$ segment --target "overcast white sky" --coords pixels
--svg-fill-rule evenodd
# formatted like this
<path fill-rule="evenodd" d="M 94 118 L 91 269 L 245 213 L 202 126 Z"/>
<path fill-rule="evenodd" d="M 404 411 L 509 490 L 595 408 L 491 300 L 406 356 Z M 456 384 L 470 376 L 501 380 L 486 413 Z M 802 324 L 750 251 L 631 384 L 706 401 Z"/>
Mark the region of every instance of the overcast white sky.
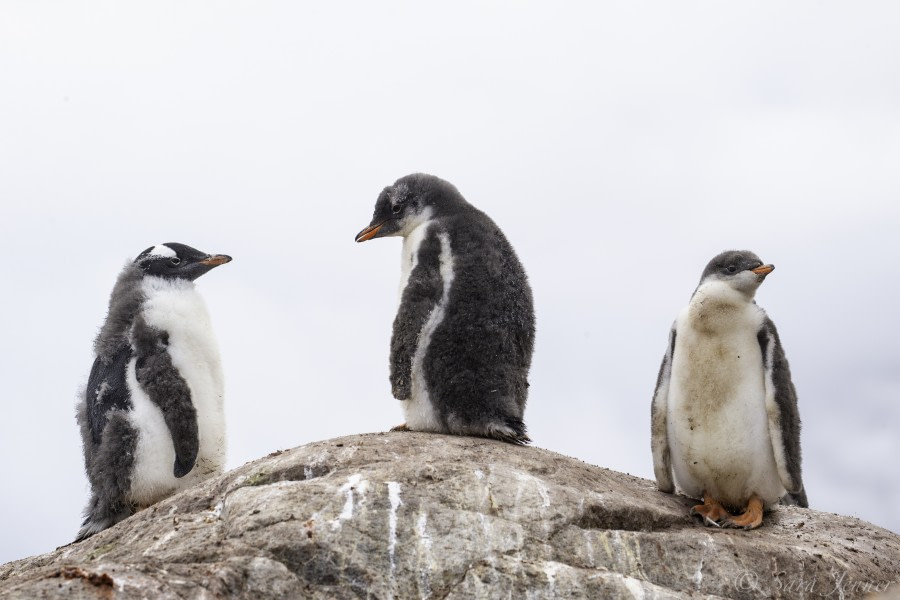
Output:
<path fill-rule="evenodd" d="M 388 347 L 399 279 L 400 241 L 392 238 L 356 245 L 352 237 L 369 222 L 378 191 L 402 175 L 421 170 L 447 179 L 503 227 L 529 273 L 536 299 L 538 334 L 526 420 L 536 445 L 610 468 L 652 478 L 648 407 L 669 326 L 694 289 L 705 263 L 720 250 L 747 247 L 778 267 L 756 297 L 778 324 L 800 395 L 805 479 L 813 508 L 854 515 L 900 532 L 900 320 L 896 308 L 900 282 L 900 9 L 895 2 L 632 3 L 520 2 L 51 2 L 8 0 L 0 6 L 0 248 L 3 414 L 0 420 L 0 563 L 50 550 L 73 539 L 88 492 L 73 406 L 92 363 L 92 340 L 104 318 L 109 293 L 122 264 L 155 242 L 178 241 L 235 258 L 199 281 L 218 333 L 226 374 L 230 469 L 272 451 L 346 434 L 385 430 L 403 420 L 387 380 Z"/>

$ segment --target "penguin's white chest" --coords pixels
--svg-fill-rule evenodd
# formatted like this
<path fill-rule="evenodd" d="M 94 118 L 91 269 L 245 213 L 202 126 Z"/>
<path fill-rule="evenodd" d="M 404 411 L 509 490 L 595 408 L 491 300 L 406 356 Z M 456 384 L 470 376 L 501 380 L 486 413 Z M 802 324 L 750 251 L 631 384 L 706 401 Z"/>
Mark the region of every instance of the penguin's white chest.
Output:
<path fill-rule="evenodd" d="M 454 278 L 454 262 L 449 234 L 443 231 L 437 234 L 441 249 L 439 257 L 439 270 L 442 286 L 442 296 L 430 312 L 418 335 L 416 349 L 412 357 L 411 374 L 411 397 L 402 403 L 407 426 L 417 431 L 444 431 L 445 427 L 440 419 L 432 401 L 424 371 L 424 361 L 434 333 L 445 318 L 450 292 Z M 427 222 L 411 233 L 405 240 L 403 261 L 404 269 L 410 269 L 404 272 L 401 284 L 401 296 L 409 280 L 412 271 L 418 263 L 418 251 L 426 235 L 429 223 Z"/>
<path fill-rule="evenodd" d="M 401 275 L 399 289 L 399 300 L 402 301 L 402 296 L 405 289 L 408 284 L 412 272 L 418 264 L 419 256 L 419 250 L 431 223 L 427 221 L 417 227 L 408 235 L 404 238 L 401 256 Z"/>
<path fill-rule="evenodd" d="M 175 454 L 171 436 L 160 409 L 141 388 L 135 377 L 135 358 L 130 362 L 126 376 L 133 404 L 132 422 L 139 433 L 132 482 L 132 500 L 138 504 L 150 504 L 162 496 L 190 486 L 211 475 L 223 471 L 225 457 L 224 384 L 220 356 L 205 303 L 191 283 L 148 278 L 144 285 L 145 300 L 142 315 L 148 325 L 168 333 L 168 352 L 174 366 L 188 385 L 197 417 L 200 446 L 197 461 L 191 472 L 177 480 L 173 473 Z"/>
<path fill-rule="evenodd" d="M 767 503 L 776 502 L 785 492 L 778 475 L 768 428 L 764 363 L 757 337 L 764 315 L 756 305 L 725 294 L 719 297 L 714 289 L 704 296 L 699 291 L 677 321 L 667 419 L 668 435 L 675 481 L 685 494 L 698 498 L 705 493 L 731 506 L 740 507 L 756 492 Z"/>

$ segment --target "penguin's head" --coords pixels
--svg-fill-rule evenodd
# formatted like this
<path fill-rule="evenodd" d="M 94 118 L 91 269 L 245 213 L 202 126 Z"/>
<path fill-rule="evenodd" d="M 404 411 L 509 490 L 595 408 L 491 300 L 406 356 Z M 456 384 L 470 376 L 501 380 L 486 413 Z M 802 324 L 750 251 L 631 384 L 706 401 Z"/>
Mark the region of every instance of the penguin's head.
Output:
<path fill-rule="evenodd" d="M 755 253 L 748 251 L 725 251 L 713 258 L 706 267 L 701 277 L 700 286 L 715 281 L 719 281 L 740 292 L 752 298 L 756 291 L 768 274 L 774 270 L 774 265 L 763 263 Z"/>
<path fill-rule="evenodd" d="M 376 202 L 373 218 L 370 225 L 356 235 L 355 241 L 360 242 L 379 237 L 396 236 L 406 236 L 418 226 L 436 216 L 449 213 L 459 207 L 467 204 L 454 186 L 448 182 L 431 175 L 417 173 L 398 179 L 394 184 L 383 189 Z"/>
<path fill-rule="evenodd" d="M 200 251 L 184 244 L 170 242 L 148 248 L 136 257 L 133 263 L 146 274 L 169 279 L 181 279 L 191 282 L 215 267 L 231 261 L 231 257 L 226 255 L 211 255 Z"/>

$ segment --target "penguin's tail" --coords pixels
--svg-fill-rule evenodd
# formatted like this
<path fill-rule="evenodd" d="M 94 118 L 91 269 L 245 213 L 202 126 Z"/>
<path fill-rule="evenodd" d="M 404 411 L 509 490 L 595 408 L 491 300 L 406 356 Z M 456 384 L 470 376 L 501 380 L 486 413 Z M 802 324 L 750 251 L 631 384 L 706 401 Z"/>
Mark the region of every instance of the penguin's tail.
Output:
<path fill-rule="evenodd" d="M 114 524 L 111 519 L 94 521 L 90 519 L 86 519 L 75 538 L 73 543 L 77 543 L 82 541 L 109 527 Z"/>
<path fill-rule="evenodd" d="M 523 421 L 517 418 L 507 418 L 505 423 L 488 424 L 486 437 L 517 445 L 525 445 L 530 443 L 531 441 L 526 432 L 526 427 Z"/>
<path fill-rule="evenodd" d="M 804 508 L 808 508 L 809 506 L 805 488 L 801 488 L 798 492 L 788 493 L 781 499 L 780 503 L 783 505 L 789 505 L 798 506 Z"/>
<path fill-rule="evenodd" d="M 124 506 L 108 507 L 104 511 L 99 505 L 95 496 L 85 513 L 85 517 L 73 544 L 82 541 L 112 526 L 130 516 L 134 513 L 130 506 Z"/>

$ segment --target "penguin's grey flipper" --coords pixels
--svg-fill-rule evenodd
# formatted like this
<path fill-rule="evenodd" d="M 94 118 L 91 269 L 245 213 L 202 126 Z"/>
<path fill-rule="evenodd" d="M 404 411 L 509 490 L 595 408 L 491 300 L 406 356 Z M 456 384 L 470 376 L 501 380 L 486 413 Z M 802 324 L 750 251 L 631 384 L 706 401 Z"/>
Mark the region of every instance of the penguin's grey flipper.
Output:
<path fill-rule="evenodd" d="M 92 489 L 92 493 L 82 526 L 76 537 L 76 543 L 111 526 L 133 514 L 133 508 L 126 498 L 129 489 L 135 450 L 137 445 L 138 432 L 132 427 L 125 413 L 121 411 L 114 411 L 109 416 L 102 431 L 101 441 L 94 450 L 91 462 L 87 470 Z"/>
<path fill-rule="evenodd" d="M 136 378 L 149 397 L 161 410 L 173 441 L 175 452 L 174 475 L 177 479 L 189 473 L 195 464 L 199 450 L 199 435 L 196 410 L 191 400 L 190 388 L 173 363 L 168 350 L 168 334 L 147 325 L 143 318 L 136 319 L 132 335 L 137 357 L 135 368 Z"/>
<path fill-rule="evenodd" d="M 433 229 L 427 232 L 416 255 L 417 263 L 410 273 L 409 279 L 403 291 L 400 306 L 394 322 L 390 351 L 390 378 L 393 396 L 399 400 L 408 400 L 411 396 L 412 362 L 417 347 L 419 335 L 429 316 L 438 304 L 443 292 L 443 283 L 440 273 L 440 260 L 441 244 Z"/>
<path fill-rule="evenodd" d="M 800 421 L 796 391 L 791 379 L 790 369 L 775 325 L 770 318 L 766 317 L 757 335 L 764 363 L 765 373 L 766 406 L 769 422 L 769 433 L 780 478 L 784 487 L 794 502 L 801 507 L 809 507 L 801 477 Z"/>
<path fill-rule="evenodd" d="M 670 332 L 668 347 L 659 370 L 657 382 L 651 406 L 651 444 L 655 476 L 659 490 L 666 493 L 673 493 L 675 488 L 673 480 L 667 426 L 667 404 L 676 336 L 676 328 L 674 324 Z"/>

